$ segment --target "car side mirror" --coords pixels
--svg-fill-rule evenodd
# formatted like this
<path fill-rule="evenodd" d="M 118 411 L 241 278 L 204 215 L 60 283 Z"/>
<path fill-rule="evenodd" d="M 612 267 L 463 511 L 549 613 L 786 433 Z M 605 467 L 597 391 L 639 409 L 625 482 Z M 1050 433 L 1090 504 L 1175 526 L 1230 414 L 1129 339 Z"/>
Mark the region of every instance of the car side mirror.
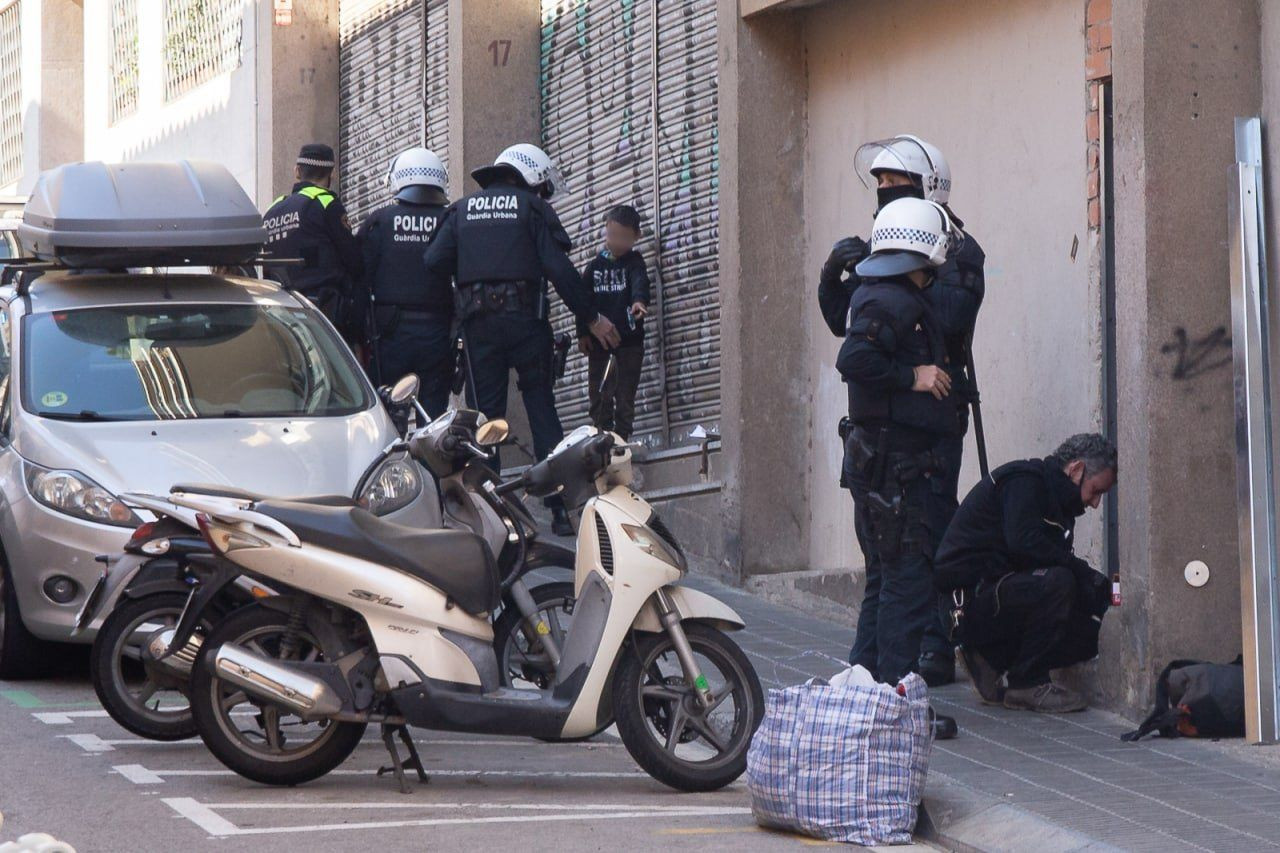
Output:
<path fill-rule="evenodd" d="M 401 378 L 391 389 L 389 395 L 389 402 L 394 405 L 401 405 L 407 403 L 417 396 L 420 384 L 417 374 L 410 373 Z"/>
<path fill-rule="evenodd" d="M 476 429 L 476 443 L 482 446 L 491 446 L 500 444 L 505 441 L 509 433 L 509 426 L 506 420 L 501 418 L 487 421 Z"/>

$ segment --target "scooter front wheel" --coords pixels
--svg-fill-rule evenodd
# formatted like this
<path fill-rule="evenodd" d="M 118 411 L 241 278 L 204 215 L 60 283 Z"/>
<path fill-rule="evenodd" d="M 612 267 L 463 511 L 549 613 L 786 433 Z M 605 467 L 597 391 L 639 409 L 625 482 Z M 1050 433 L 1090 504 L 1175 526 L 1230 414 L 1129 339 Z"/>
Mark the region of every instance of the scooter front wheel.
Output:
<path fill-rule="evenodd" d="M 297 785 L 317 779 L 339 766 L 357 747 L 367 727 L 364 722 L 305 721 L 283 707 L 254 698 L 213 674 L 212 660 L 219 647 L 228 642 L 246 647 L 257 653 L 283 661 L 322 662 L 336 658 L 335 650 L 325 650 L 306 629 L 290 631 L 287 614 L 256 604 L 238 610 L 216 626 L 204 644 L 192 675 L 190 691 L 191 705 L 200 736 L 211 752 L 228 768 L 251 780 L 272 785 Z"/>
<path fill-rule="evenodd" d="M 727 635 L 710 626 L 694 623 L 683 627 L 711 693 L 711 702 L 704 707 L 693 686 L 688 683 L 668 634 L 642 635 L 633 648 L 624 649 L 614 675 L 612 697 L 617 729 L 629 753 L 646 772 L 665 785 L 684 791 L 711 791 L 728 785 L 744 772 L 750 741 L 764 714 L 763 692 L 753 667 L 741 649 Z"/>

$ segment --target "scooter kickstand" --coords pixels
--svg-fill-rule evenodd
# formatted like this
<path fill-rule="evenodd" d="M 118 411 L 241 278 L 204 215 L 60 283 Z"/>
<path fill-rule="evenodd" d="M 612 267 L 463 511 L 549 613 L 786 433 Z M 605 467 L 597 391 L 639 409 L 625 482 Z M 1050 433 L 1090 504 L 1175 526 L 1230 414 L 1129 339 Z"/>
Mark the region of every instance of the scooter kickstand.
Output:
<path fill-rule="evenodd" d="M 402 793 L 407 794 L 412 792 L 404 771 L 405 767 L 415 770 L 421 783 L 429 783 L 429 778 L 422 765 L 420 757 L 410 737 L 406 725 L 392 726 L 384 723 L 381 727 L 381 736 L 392 760 L 392 766 L 379 768 L 376 775 L 380 777 L 387 773 L 394 773 L 399 784 Z M 401 761 L 393 736 L 397 731 L 409 754 L 409 760 Z"/>

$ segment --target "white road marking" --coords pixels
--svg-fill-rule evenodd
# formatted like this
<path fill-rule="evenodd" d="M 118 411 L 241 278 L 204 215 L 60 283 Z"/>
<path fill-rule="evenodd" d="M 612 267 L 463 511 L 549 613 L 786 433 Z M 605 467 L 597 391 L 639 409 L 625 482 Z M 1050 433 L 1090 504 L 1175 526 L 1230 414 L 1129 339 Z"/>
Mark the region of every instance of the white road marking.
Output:
<path fill-rule="evenodd" d="M 593 741 L 568 743 L 539 741 L 534 739 L 514 738 L 507 740 L 415 739 L 414 743 L 420 749 L 436 746 L 464 746 L 471 747 L 490 746 L 513 747 L 564 747 L 616 749 L 624 748 L 621 743 L 599 742 Z M 88 751 L 97 752 L 113 751 L 116 747 L 129 746 L 188 746 L 203 745 L 201 740 L 197 737 L 174 741 L 159 741 L 141 738 L 113 738 L 105 739 L 93 734 L 61 735 Z M 367 735 L 360 743 L 382 746 L 381 738 Z"/>
<path fill-rule="evenodd" d="M 38 720 L 48 725 L 62 725 L 71 724 L 74 718 L 98 717 L 108 717 L 108 712 L 102 709 L 92 710 L 48 712 L 33 712 L 33 716 Z"/>
<path fill-rule="evenodd" d="M 447 770 L 428 768 L 428 776 L 453 777 L 565 778 L 644 778 L 648 775 L 639 771 L 592 771 L 486 770 L 482 769 L 464 770 Z M 111 770 L 135 784 L 160 784 L 170 777 L 232 776 L 234 772 L 226 769 L 191 769 L 153 770 L 139 764 L 114 765 Z M 336 769 L 327 775 L 364 776 L 374 776 L 376 771 L 372 769 Z"/>
<path fill-rule="evenodd" d="M 118 739 L 104 739 L 97 735 L 91 734 L 60 735 L 79 746 L 87 752 L 96 753 L 114 751 L 117 746 L 132 746 L 136 745 L 155 746 L 180 746 L 203 745 L 199 738 L 194 738 L 177 741 L 158 741 L 138 738 Z"/>
<path fill-rule="evenodd" d="M 163 802 L 212 836 L 255 835 L 363 829 L 385 829 L 430 826 L 544 822 L 617 820 L 659 817 L 671 818 L 751 815 L 751 809 L 739 807 L 675 806 L 636 807 L 630 804 L 561 805 L 545 804 L 530 806 L 514 804 L 472 803 L 394 804 L 396 808 L 415 806 L 424 809 L 496 809 L 526 813 L 488 817 L 426 818 L 403 820 L 274 827 L 260 826 L 241 828 L 217 813 L 216 809 L 253 809 L 267 807 L 262 804 L 202 804 L 190 798 L 164 798 Z M 362 807 L 379 807 L 354 804 L 313 804 L 315 808 Z M 276 808 L 293 809 L 293 804 L 282 804 Z M 531 811 L 557 811 L 561 813 L 527 813 Z"/>

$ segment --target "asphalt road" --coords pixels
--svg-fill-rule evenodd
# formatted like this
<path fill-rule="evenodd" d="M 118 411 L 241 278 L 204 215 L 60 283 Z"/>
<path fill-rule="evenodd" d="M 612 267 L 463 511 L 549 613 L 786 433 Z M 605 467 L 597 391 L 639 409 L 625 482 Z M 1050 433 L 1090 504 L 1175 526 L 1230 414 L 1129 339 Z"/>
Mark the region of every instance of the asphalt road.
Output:
<path fill-rule="evenodd" d="M 689 795 L 667 789 L 641 772 L 611 732 L 582 744 L 546 744 L 525 739 L 461 736 L 414 730 L 415 739 L 432 780 L 402 795 L 392 777 L 374 775 L 387 755 L 373 727 L 359 749 L 339 770 L 322 780 L 297 788 L 270 788 L 246 781 L 222 767 L 198 741 L 163 744 L 141 740 L 116 726 L 99 707 L 87 678 L 87 666 L 77 654 L 69 673 L 51 680 L 0 683 L 0 843 L 30 832 L 48 832 L 79 851 L 295 851 L 516 849 L 521 850 L 777 850 L 821 843 L 756 828 L 742 781 L 717 793 Z"/>

